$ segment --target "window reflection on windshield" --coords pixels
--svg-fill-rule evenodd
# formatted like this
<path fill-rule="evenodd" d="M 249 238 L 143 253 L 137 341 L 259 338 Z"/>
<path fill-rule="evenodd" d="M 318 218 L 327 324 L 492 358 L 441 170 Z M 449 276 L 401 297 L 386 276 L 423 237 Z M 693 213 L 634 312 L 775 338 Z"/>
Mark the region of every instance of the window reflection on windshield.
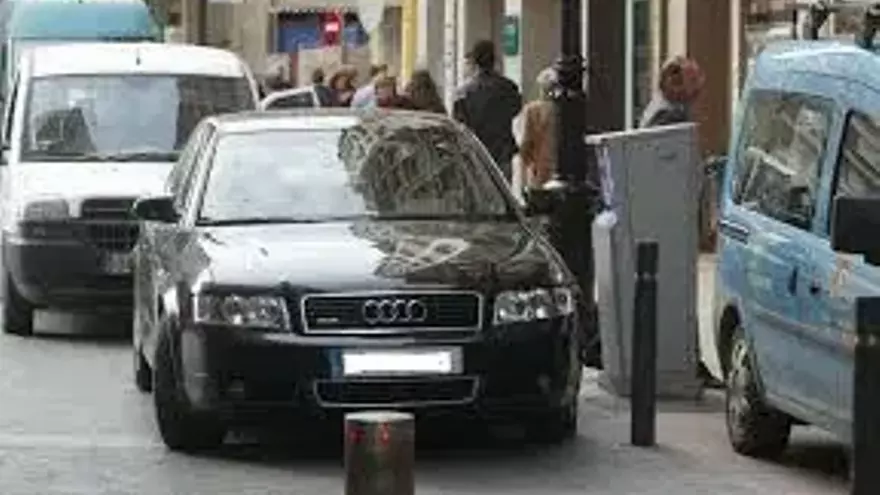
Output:
<path fill-rule="evenodd" d="M 173 160 L 196 124 L 207 115 L 254 108 L 253 98 L 247 79 L 199 76 L 90 75 L 41 78 L 34 81 L 28 98 L 22 156 L 22 161 L 71 160 Z"/>
<path fill-rule="evenodd" d="M 337 131 L 273 131 L 256 134 L 229 135 L 219 142 L 199 218 L 206 223 L 234 223 L 238 221 L 317 221 L 336 218 L 369 217 L 397 218 L 466 217 L 477 219 L 510 215 L 509 202 L 488 171 L 489 164 L 477 152 L 473 144 L 455 130 L 439 127 L 399 130 L 379 138 L 375 134 L 356 127 L 341 133 Z"/>

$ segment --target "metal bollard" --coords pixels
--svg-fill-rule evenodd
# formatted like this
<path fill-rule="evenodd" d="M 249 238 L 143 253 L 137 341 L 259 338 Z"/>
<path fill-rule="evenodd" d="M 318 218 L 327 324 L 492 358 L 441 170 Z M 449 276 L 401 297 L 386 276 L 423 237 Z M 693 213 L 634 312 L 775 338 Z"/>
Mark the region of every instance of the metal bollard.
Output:
<path fill-rule="evenodd" d="M 415 422 L 413 414 L 397 412 L 376 411 L 352 413 L 345 416 L 345 464 L 346 474 L 345 495 L 414 495 Z"/>
<path fill-rule="evenodd" d="M 880 423 L 877 419 L 880 415 L 880 389 L 877 385 L 880 380 L 880 297 L 858 297 L 856 301 L 856 326 L 857 338 L 855 348 L 855 354 L 853 388 L 853 478 L 850 491 L 854 495 L 880 494 L 880 472 L 877 468 L 877 461 L 880 457 Z"/>
<path fill-rule="evenodd" d="M 659 248 L 656 241 L 638 243 L 633 329 L 631 384 L 631 443 L 636 446 L 649 447 L 656 443 L 656 403 L 657 305 L 657 279 Z"/>

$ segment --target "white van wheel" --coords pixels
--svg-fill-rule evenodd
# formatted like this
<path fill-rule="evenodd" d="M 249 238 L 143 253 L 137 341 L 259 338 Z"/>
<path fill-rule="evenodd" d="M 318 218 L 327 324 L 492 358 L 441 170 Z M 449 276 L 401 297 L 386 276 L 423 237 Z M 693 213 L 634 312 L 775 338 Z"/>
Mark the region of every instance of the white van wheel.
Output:
<path fill-rule="evenodd" d="M 7 273 L 5 277 L 3 300 L 3 329 L 4 333 L 27 337 L 33 334 L 34 307 L 18 292 L 10 275 Z"/>

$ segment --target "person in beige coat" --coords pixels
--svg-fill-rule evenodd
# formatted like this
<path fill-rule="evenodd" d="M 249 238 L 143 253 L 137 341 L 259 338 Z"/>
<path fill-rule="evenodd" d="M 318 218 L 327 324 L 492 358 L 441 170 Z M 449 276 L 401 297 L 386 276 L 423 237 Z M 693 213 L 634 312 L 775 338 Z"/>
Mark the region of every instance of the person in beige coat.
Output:
<path fill-rule="evenodd" d="M 558 80 L 555 69 L 547 68 L 540 73 L 536 80 L 539 92 L 539 98 L 525 105 L 518 118 L 519 134 L 519 169 L 520 187 L 528 189 L 539 188 L 553 177 L 556 171 L 556 113 L 555 103 L 551 100 L 553 92 L 558 84 Z"/>

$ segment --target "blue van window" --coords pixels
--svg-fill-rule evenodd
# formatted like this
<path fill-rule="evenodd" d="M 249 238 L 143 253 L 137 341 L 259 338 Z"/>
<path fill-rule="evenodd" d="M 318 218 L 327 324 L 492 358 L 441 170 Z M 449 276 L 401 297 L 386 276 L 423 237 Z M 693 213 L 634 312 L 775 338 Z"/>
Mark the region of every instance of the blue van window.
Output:
<path fill-rule="evenodd" d="M 798 227 L 807 228 L 813 219 L 821 171 L 834 109 L 833 102 L 823 98 L 791 93 L 757 91 L 751 95 L 744 117 L 733 185 L 733 199 L 735 203 Z"/>
<path fill-rule="evenodd" d="M 844 135 L 844 139 L 837 169 L 837 178 L 835 196 L 863 197 L 880 195 L 880 120 L 861 113 L 855 112 L 850 116 Z"/>

